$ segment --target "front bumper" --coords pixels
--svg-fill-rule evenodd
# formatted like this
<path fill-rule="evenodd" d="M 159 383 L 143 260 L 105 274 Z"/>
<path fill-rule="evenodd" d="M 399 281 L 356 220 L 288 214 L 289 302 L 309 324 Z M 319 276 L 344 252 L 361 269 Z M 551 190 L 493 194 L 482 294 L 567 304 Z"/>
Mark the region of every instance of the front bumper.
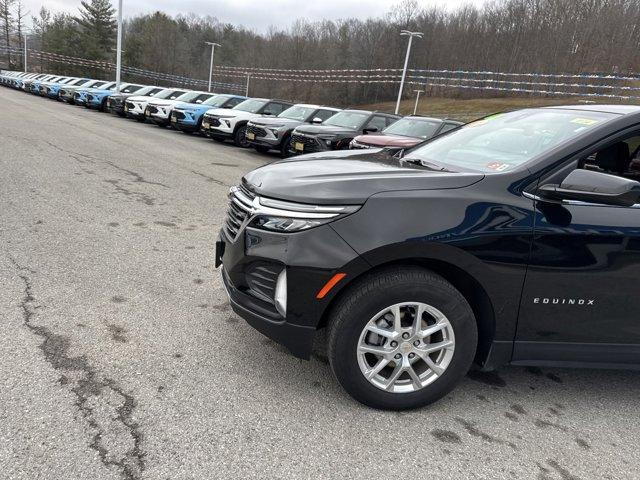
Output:
<path fill-rule="evenodd" d="M 297 357 L 306 359 L 310 357 L 315 331 L 319 328 L 325 311 L 341 285 L 319 300 L 315 296 L 335 273 L 343 272 L 354 276 L 366 269 L 366 262 L 359 257 L 329 225 L 323 225 L 312 229 L 296 233 L 285 234 L 270 232 L 248 227 L 234 240 L 229 239 L 225 229 L 221 230 L 217 246 L 216 263 L 222 263 L 223 280 L 234 311 L 260 332 L 289 349 Z M 276 278 L 286 268 L 287 283 L 286 298 L 286 315 L 279 314 L 274 297 Z"/>
<path fill-rule="evenodd" d="M 208 136 L 227 139 L 233 137 L 234 129 L 235 125 L 230 122 L 223 119 L 207 117 L 205 116 L 202 121 L 202 125 L 200 129 L 201 133 Z"/>
<path fill-rule="evenodd" d="M 199 123 L 200 117 L 194 115 L 189 112 L 184 112 L 178 111 L 177 113 L 174 109 L 170 117 L 170 122 L 172 127 L 178 130 L 185 131 L 189 131 L 194 132 L 199 130 Z"/>

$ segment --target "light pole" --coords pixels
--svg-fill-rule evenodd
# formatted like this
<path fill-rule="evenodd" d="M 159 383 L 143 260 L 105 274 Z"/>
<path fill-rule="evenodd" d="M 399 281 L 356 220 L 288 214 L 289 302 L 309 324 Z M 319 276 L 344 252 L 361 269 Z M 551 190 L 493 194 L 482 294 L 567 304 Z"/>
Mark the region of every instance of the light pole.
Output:
<path fill-rule="evenodd" d="M 409 40 L 407 49 L 403 71 L 396 105 L 395 114 L 398 114 L 406 75 L 412 42 L 413 37 L 422 38 L 423 34 L 422 32 L 414 32 L 406 30 L 402 30 L 400 34 L 402 36 L 409 36 Z"/>
<path fill-rule="evenodd" d="M 246 87 L 245 92 L 245 96 L 248 97 L 249 95 L 249 89 L 250 75 L 252 74 L 248 73 L 247 74 Z"/>
<path fill-rule="evenodd" d="M 416 115 L 417 111 L 417 109 L 420 97 L 420 94 L 424 92 L 423 90 L 418 89 L 413 91 L 417 94 L 416 99 L 416 101 L 414 107 L 413 115 Z"/>
<path fill-rule="evenodd" d="M 117 44 L 116 48 L 117 52 L 116 61 L 116 86 L 115 90 L 117 93 L 120 92 L 121 78 L 121 68 L 122 46 L 122 8 L 123 0 L 119 0 L 118 5 L 117 30 Z"/>
<path fill-rule="evenodd" d="M 217 43 L 213 42 L 206 42 L 204 43 L 211 46 L 210 72 L 209 75 L 208 92 L 211 92 L 213 67 L 214 55 L 215 48 L 216 46 L 221 47 L 221 45 Z"/>
<path fill-rule="evenodd" d="M 26 33 L 23 35 L 24 39 L 24 64 L 23 66 L 24 72 L 27 72 L 27 35 Z"/>

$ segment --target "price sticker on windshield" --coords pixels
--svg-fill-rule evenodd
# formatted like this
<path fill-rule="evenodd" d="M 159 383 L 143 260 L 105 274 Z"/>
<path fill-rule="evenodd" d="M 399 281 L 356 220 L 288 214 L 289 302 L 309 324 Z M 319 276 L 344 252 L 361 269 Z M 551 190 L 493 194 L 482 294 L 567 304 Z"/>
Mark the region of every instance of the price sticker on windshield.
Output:
<path fill-rule="evenodd" d="M 594 119 L 584 118 L 575 118 L 571 120 L 571 124 L 572 123 L 585 126 L 591 126 L 596 124 L 600 122 L 599 121 Z"/>
<path fill-rule="evenodd" d="M 497 171 L 502 171 L 506 170 L 511 166 L 508 164 L 496 162 L 492 162 L 487 164 L 487 168 Z"/>

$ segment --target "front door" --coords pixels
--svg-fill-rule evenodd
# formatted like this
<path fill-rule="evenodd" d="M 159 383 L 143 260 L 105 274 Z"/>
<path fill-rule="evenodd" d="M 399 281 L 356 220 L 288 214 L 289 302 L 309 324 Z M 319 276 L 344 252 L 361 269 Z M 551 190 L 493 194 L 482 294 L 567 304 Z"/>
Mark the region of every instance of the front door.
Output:
<path fill-rule="evenodd" d="M 573 364 L 592 363 L 613 365 L 640 364 L 640 205 L 629 207 L 608 206 L 572 201 L 553 204 L 537 200 L 536 205 L 536 216 L 530 263 L 523 290 L 513 361 L 524 363 L 564 362 L 568 365 Z M 586 168 L 640 180 L 640 171 L 635 171 L 636 162 L 640 163 L 640 131 L 617 139 L 606 146 L 571 163 L 540 183 L 559 183 L 573 168 Z"/>

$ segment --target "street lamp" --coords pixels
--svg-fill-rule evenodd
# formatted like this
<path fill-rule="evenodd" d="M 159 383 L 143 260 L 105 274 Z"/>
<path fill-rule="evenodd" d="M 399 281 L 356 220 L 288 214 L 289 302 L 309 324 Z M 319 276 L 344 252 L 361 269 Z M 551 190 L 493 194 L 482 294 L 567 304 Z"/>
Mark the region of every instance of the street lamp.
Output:
<path fill-rule="evenodd" d="M 422 32 L 414 32 L 406 30 L 402 30 L 400 34 L 402 36 L 409 36 L 409 40 L 407 49 L 403 71 L 396 105 L 395 114 L 398 114 L 399 112 L 400 103 L 404 85 L 407 69 L 410 53 L 413 37 L 422 38 L 423 34 Z"/>
<path fill-rule="evenodd" d="M 27 72 L 27 35 L 25 32 L 23 36 L 24 38 L 24 63 L 23 68 L 24 72 Z"/>
<path fill-rule="evenodd" d="M 413 115 L 416 115 L 419 101 L 421 92 L 422 93 L 424 93 L 424 91 L 419 89 L 417 89 L 413 92 L 417 94 L 416 99 L 416 101 L 414 107 Z"/>
<path fill-rule="evenodd" d="M 116 49 L 117 53 L 116 60 L 116 85 L 115 90 L 118 94 L 120 92 L 121 78 L 121 68 L 122 46 L 122 6 L 123 0 L 119 0 L 118 5 L 117 30 L 117 44 Z"/>
<path fill-rule="evenodd" d="M 213 63 L 214 59 L 214 54 L 215 48 L 216 46 L 221 47 L 221 44 L 220 44 L 213 42 L 206 42 L 204 43 L 211 46 L 210 72 L 209 77 L 208 92 L 211 92 L 212 82 Z"/>

